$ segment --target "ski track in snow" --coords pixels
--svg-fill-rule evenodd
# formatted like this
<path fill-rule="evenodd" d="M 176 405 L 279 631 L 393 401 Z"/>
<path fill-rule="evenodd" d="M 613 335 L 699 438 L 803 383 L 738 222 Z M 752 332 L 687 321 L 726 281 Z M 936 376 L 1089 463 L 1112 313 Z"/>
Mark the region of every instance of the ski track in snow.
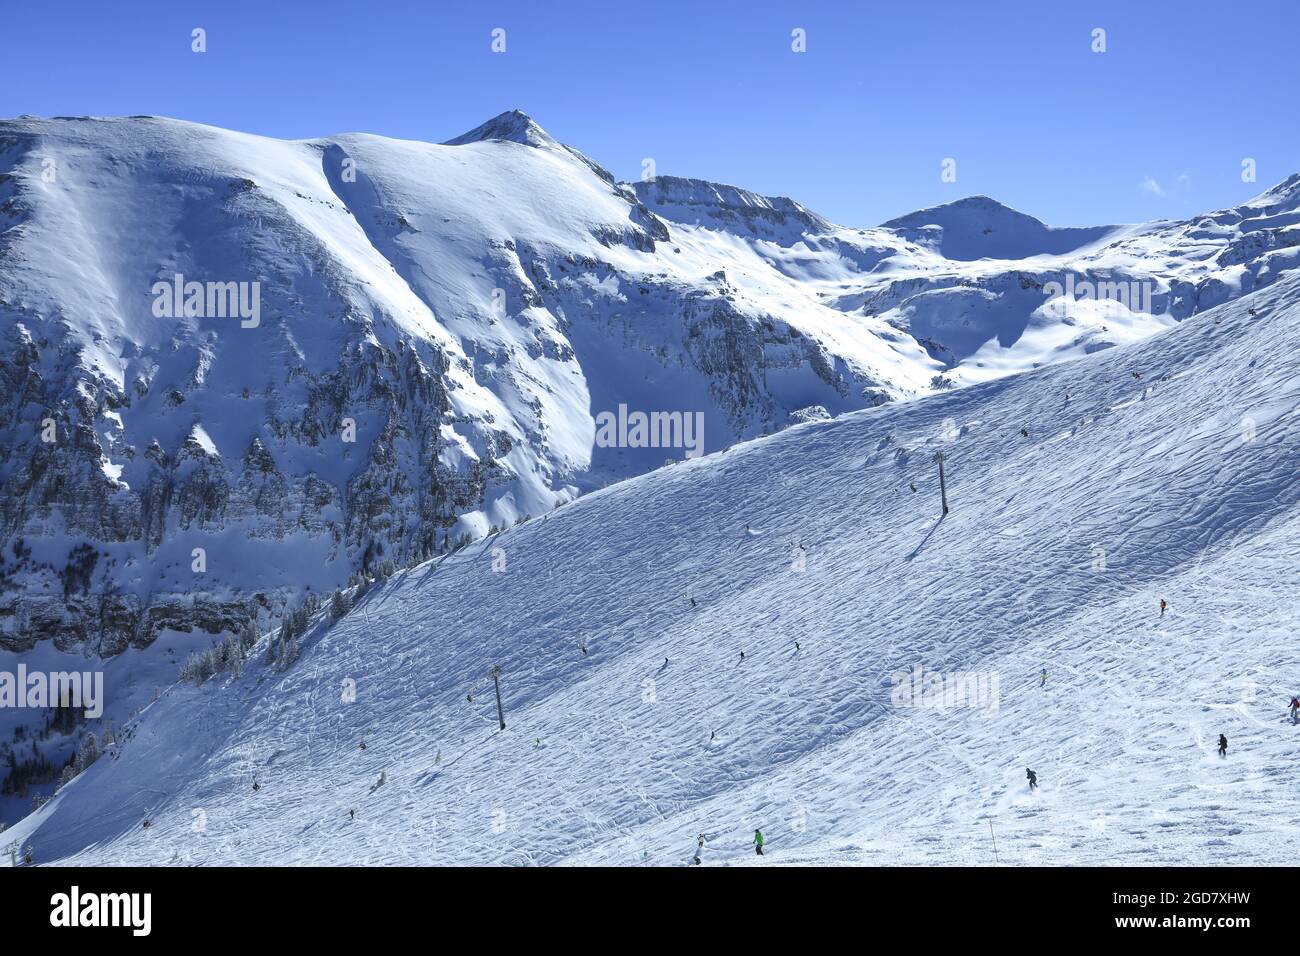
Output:
<path fill-rule="evenodd" d="M 689 864 L 698 832 L 709 834 L 703 864 L 994 864 L 991 824 L 1000 864 L 1282 864 L 1299 849 L 1287 784 L 1300 735 L 1285 714 L 1298 675 L 1294 636 L 1300 541 L 1295 474 L 1300 433 L 1300 309 L 1295 276 L 1144 342 L 1047 369 L 909 403 L 817 422 L 621 483 L 373 588 L 341 622 L 318 622 L 285 674 L 252 661 L 241 679 L 172 688 L 144 711 L 118 759 L 103 759 L 3 837 L 32 848 L 37 861 L 88 864 Z M 928 670 L 997 673 L 997 709 L 895 707 L 891 677 L 920 663 Z M 946 452 L 951 513 L 940 521 L 935 451 Z M 490 665 L 500 665 L 508 729 L 498 733 Z M 755 827 L 769 839 L 762 859 L 751 848 Z M 346 678 L 358 683 L 355 704 L 340 699 Z M 492 572 L 493 547 L 505 549 L 506 571 Z M 1231 741 L 1226 760 L 1214 752 L 1219 732 Z M 1041 790 L 1027 792 L 1025 768 L 1037 772 Z M 802 542 L 807 568 L 792 569 Z"/>

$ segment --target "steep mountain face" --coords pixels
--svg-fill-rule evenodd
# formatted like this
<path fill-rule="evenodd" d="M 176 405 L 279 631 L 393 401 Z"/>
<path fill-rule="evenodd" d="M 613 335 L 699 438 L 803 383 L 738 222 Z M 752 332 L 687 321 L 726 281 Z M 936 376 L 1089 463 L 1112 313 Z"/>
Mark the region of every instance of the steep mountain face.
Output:
<path fill-rule="evenodd" d="M 653 179 L 635 184 L 636 195 L 654 212 L 667 219 L 748 238 L 765 239 L 787 247 L 799 242 L 808 234 L 828 233 L 835 228 L 833 224 L 794 201 L 783 197 L 765 197 L 737 187 L 671 176 L 658 176 Z"/>
<path fill-rule="evenodd" d="M 842 229 L 791 201 L 674 176 L 629 186 L 514 111 L 440 146 L 357 134 L 289 143 L 156 118 L 17 120 L 0 123 L 0 374 L 6 410 L 0 432 L 0 647 L 22 652 L 44 641 L 110 656 L 176 632 L 212 636 L 276 618 L 305 594 L 329 591 L 357 572 L 404 564 L 551 510 L 585 490 L 805 421 L 983 380 L 1140 338 L 1271 280 L 1297 256 L 1295 178 L 1244 206 L 1180 224 L 1060 231 L 982 200 L 919 212 L 880 229 Z M 703 416 L 699 446 L 603 440 L 599 419 L 623 411 Z M 1149 308 L 1103 296 L 1056 310 L 1050 287 L 1076 274 L 1081 282 L 1148 283 Z"/>

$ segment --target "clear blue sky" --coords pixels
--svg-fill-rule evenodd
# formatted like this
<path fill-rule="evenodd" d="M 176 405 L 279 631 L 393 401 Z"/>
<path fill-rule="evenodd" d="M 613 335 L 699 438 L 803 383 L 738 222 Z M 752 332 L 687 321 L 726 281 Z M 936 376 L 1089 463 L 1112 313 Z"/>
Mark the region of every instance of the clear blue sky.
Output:
<path fill-rule="evenodd" d="M 525 110 L 556 137 L 583 151 L 625 180 L 639 177 L 643 157 L 654 157 L 659 172 L 708 178 L 791 197 L 844 224 L 869 226 L 916 208 L 982 192 L 1054 224 L 1073 225 L 1177 217 L 1233 204 L 1300 170 L 1300 4 L 1294 0 L 1127 0 L 1120 2 L 929 0 L 583 2 L 445 3 L 435 0 L 201 1 L 147 0 L 0 1 L 4 32 L 0 116 L 160 114 L 279 137 L 302 138 L 353 130 L 441 142 L 510 107 Z M 206 28 L 208 52 L 191 53 L 190 30 Z M 1258 161 L 1258 183 L 1241 182 L 1242 158 Z M 807 30 L 807 53 L 791 52 L 791 29 Z M 957 159 L 957 182 L 939 181 L 944 157 Z M 492 54 L 490 32 L 505 28 L 507 53 Z M 1107 53 L 1090 51 L 1093 28 L 1106 29 Z"/>

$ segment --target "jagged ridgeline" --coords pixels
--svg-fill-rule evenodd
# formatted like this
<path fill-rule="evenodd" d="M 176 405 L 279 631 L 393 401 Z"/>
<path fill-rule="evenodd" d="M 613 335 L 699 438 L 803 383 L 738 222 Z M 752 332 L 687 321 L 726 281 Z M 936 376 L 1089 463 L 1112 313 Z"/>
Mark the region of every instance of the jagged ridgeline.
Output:
<path fill-rule="evenodd" d="M 690 449 L 600 440 L 601 413 L 699 422 L 699 450 L 708 453 L 791 424 L 966 384 L 1130 341 L 1269 281 L 1295 257 L 1295 178 L 1244 206 L 1184 223 L 1058 230 L 985 199 L 962 201 L 866 230 L 838 227 L 795 202 L 696 180 L 654 175 L 628 185 L 513 111 L 441 146 L 358 135 L 289 143 L 158 118 L 13 120 L 0 123 L 0 380 L 6 410 L 0 428 L 0 648 L 23 651 L 45 642 L 110 656 L 169 632 L 235 636 L 379 568 L 405 565 L 552 510 L 586 490 L 687 457 Z M 1141 302 L 1085 302 L 1056 314 L 1044 289 L 1147 282 Z"/>

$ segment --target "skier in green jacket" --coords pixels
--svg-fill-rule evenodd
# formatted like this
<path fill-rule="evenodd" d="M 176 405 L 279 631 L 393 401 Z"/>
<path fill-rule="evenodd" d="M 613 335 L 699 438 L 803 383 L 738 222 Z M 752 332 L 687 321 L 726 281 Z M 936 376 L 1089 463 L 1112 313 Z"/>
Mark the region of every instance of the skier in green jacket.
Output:
<path fill-rule="evenodd" d="M 756 847 L 756 851 L 757 855 L 763 855 L 764 838 L 760 830 L 754 830 L 754 843 Z"/>

